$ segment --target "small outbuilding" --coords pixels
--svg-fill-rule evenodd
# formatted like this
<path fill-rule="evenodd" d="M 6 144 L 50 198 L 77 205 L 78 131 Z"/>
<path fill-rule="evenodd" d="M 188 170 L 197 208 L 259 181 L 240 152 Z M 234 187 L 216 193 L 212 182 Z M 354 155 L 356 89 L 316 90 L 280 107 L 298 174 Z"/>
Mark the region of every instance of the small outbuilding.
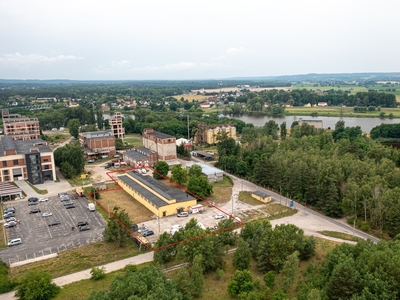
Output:
<path fill-rule="evenodd" d="M 96 182 L 98 183 L 93 183 L 92 185 L 95 190 L 98 191 L 102 190 L 106 190 L 106 183 L 104 182 Z"/>
<path fill-rule="evenodd" d="M 272 201 L 272 196 L 268 194 L 264 193 L 260 191 L 255 191 L 251 193 L 251 196 L 256 199 L 264 203 L 268 203 Z"/>

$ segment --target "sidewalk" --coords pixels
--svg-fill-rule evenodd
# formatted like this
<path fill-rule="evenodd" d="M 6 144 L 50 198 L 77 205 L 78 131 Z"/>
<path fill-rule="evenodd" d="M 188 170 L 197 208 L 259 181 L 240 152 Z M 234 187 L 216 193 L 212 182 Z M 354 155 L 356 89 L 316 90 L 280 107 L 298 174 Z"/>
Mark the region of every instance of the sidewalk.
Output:
<path fill-rule="evenodd" d="M 148 253 L 141 254 L 133 257 L 103 265 L 105 268 L 105 272 L 108 273 L 118 270 L 123 269 L 127 265 L 131 264 L 132 265 L 138 265 L 149 262 L 153 261 L 153 252 L 146 252 Z M 90 279 L 91 275 L 90 273 L 91 269 L 86 270 L 74 273 L 53 279 L 54 283 L 61 287 L 68 284 L 86 279 Z M 4 294 L 0 294 L 0 299 L 5 300 L 15 300 L 15 292 L 14 291 Z M 97 267 L 102 267 L 101 265 Z"/>

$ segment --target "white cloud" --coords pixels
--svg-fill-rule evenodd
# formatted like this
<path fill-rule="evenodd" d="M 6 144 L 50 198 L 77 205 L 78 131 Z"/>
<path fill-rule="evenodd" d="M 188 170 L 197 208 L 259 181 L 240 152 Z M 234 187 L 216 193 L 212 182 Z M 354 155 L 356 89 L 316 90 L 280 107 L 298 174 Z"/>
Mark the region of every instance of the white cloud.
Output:
<path fill-rule="evenodd" d="M 244 52 L 246 49 L 242 46 L 240 47 L 230 47 L 224 52 L 228 55 L 232 55 Z"/>
<path fill-rule="evenodd" d="M 4 54 L 0 56 L 0 63 L 7 65 L 25 65 L 38 64 L 42 63 L 49 64 L 69 60 L 80 60 L 84 58 L 72 55 L 45 56 L 38 54 L 31 54 L 25 55 L 18 52 L 12 54 Z"/>
<path fill-rule="evenodd" d="M 111 63 L 112 67 L 117 68 L 124 69 L 130 67 L 130 61 L 126 60 L 122 60 L 120 61 L 112 61 Z"/>

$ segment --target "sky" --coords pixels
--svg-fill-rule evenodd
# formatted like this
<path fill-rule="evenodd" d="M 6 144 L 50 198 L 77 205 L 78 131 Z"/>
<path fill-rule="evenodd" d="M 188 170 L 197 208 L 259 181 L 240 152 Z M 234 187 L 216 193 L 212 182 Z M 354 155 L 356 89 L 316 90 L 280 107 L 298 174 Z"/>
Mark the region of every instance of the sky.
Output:
<path fill-rule="evenodd" d="M 100 0 L 0 0 L 0 79 L 60 79 L 83 80 L 154 80 L 223 79 L 235 77 L 273 76 L 317 73 L 400 72 L 400 0 L 373 1 L 369 0 L 229 0 L 127 0 L 104 1 Z"/>

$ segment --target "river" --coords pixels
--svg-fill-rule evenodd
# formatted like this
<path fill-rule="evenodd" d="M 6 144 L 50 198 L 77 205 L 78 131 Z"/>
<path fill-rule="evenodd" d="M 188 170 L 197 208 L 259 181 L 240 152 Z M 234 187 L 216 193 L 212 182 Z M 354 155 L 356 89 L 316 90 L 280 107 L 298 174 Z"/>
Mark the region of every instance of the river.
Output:
<path fill-rule="evenodd" d="M 340 120 L 344 121 L 346 127 L 351 127 L 360 126 L 363 132 L 370 132 L 372 128 L 382 124 L 383 123 L 387 124 L 391 124 L 400 123 L 400 119 L 396 118 L 392 119 L 384 118 L 386 119 L 374 118 L 350 117 L 325 117 L 321 116 L 317 117 L 307 116 L 286 116 L 282 117 L 262 116 L 253 116 L 245 115 L 241 116 L 236 116 L 232 118 L 241 120 L 247 123 L 251 123 L 255 126 L 264 126 L 265 123 L 271 120 L 273 120 L 280 125 L 284 122 L 286 122 L 286 127 L 289 129 L 294 120 L 298 121 L 301 117 L 304 120 L 322 120 L 323 124 L 323 128 L 328 129 L 328 128 L 333 129 L 335 128 L 335 124 Z"/>

